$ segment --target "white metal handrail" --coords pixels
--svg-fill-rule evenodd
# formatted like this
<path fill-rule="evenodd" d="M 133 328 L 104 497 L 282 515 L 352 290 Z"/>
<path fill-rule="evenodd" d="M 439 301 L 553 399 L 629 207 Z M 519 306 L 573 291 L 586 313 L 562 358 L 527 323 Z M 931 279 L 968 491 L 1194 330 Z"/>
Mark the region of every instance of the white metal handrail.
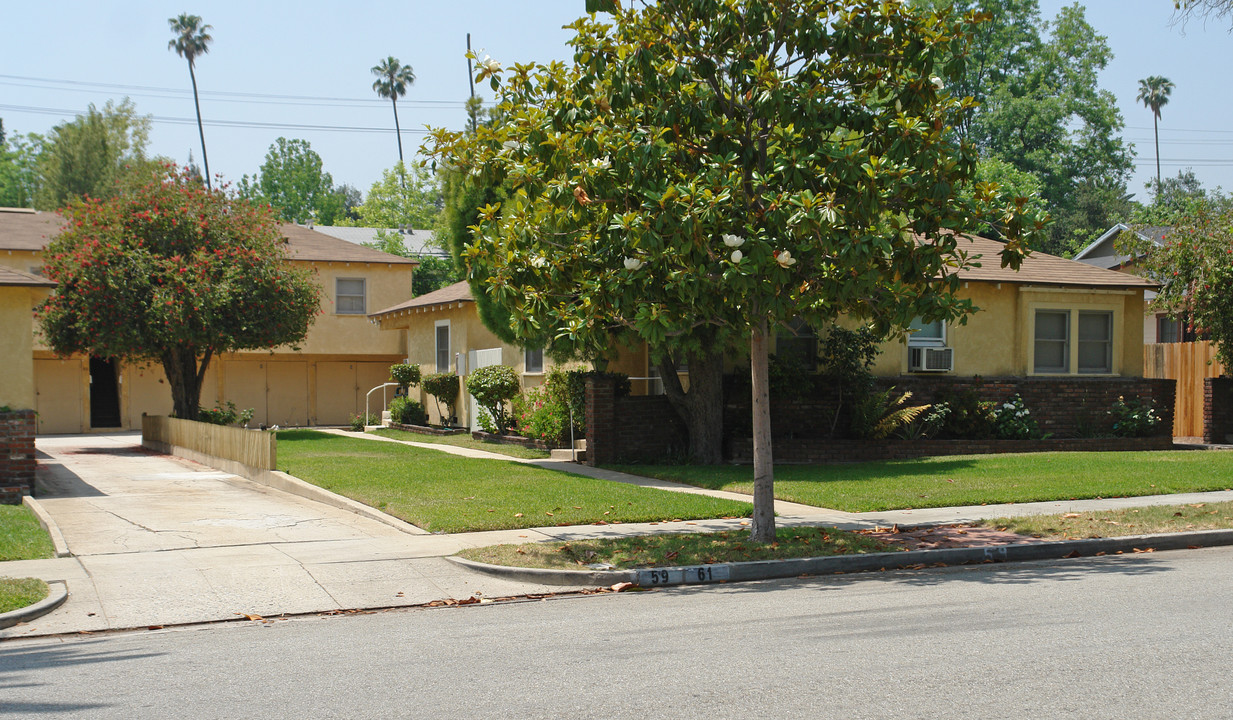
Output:
<path fill-rule="evenodd" d="M 400 383 L 387 382 L 373 388 L 366 393 L 365 412 L 363 419 L 362 425 L 366 425 L 369 417 L 369 401 L 372 393 L 379 389 L 383 391 L 383 408 L 388 407 L 388 403 L 384 389 L 391 386 L 398 387 Z"/>

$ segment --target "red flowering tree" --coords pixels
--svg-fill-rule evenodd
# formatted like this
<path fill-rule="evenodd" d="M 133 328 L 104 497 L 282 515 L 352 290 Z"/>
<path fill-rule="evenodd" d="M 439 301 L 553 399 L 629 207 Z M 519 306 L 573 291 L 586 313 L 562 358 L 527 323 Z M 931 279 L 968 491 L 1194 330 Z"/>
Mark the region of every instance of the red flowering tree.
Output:
<path fill-rule="evenodd" d="M 124 195 L 105 200 L 85 199 L 62 210 L 67 226 L 46 248 L 45 275 L 58 283 L 57 291 L 38 309 L 44 338 L 57 354 L 87 353 L 99 356 L 161 363 L 172 391 L 176 417 L 197 419 L 201 386 L 211 359 L 219 353 L 293 345 L 304 338 L 318 308 L 318 291 L 308 272 L 285 263 L 285 246 L 272 213 L 221 190 L 206 190 L 194 175 L 169 167 L 154 181 Z"/>

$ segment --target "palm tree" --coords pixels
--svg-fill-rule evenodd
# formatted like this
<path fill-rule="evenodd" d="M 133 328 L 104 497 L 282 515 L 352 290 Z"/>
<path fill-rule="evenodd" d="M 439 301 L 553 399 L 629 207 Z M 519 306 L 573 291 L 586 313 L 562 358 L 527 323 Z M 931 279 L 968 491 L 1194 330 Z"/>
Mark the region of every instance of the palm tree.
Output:
<path fill-rule="evenodd" d="M 196 15 L 183 14 L 168 20 L 171 30 L 177 36 L 168 45 L 169 50 L 175 50 L 178 55 L 187 59 L 190 71 L 203 158 L 207 188 L 212 187 L 205 145 L 195 72 L 195 58 L 208 52 L 208 47 L 213 38 L 208 33 L 212 26 L 202 24 L 202 18 Z"/>
<path fill-rule="evenodd" d="M 403 66 L 398 59 L 390 56 L 371 69 L 372 73 L 379 78 L 372 85 L 374 91 L 382 98 L 388 98 L 392 101 L 398 143 L 400 163 L 404 161 L 396 103 L 398 98 L 405 95 L 408 86 L 414 84 L 415 76 L 411 66 Z"/>
<path fill-rule="evenodd" d="M 1151 76 L 1139 81 L 1139 91 L 1136 99 L 1140 101 L 1153 112 L 1156 157 L 1157 181 L 1156 189 L 1158 193 L 1161 186 L 1158 127 L 1158 121 L 1161 116 L 1160 108 L 1167 104 L 1169 96 L 1175 86 L 1173 82 L 1162 76 Z"/>

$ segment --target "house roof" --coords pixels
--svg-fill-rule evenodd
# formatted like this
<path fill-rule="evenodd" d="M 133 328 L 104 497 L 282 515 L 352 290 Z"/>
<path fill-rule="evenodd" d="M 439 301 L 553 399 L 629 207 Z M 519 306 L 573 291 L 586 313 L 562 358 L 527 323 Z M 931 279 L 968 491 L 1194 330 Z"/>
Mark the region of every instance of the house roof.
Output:
<path fill-rule="evenodd" d="M 971 245 L 967 247 L 961 241 L 959 247 L 980 256 L 981 267 L 966 268 L 957 274 L 965 281 L 976 281 L 1041 285 L 1092 287 L 1105 288 L 1156 288 L 1158 284 L 1148 279 L 1040 252 L 1033 252 L 1023 261 L 1019 271 L 1001 267 L 999 254 L 1003 246 L 1001 242 L 978 237 L 969 237 Z"/>
<path fill-rule="evenodd" d="M 57 234 L 62 226 L 62 218 L 56 213 L 41 212 L 23 208 L 0 208 L 0 250 L 18 250 L 34 252 L 40 252 L 53 236 Z"/>
<path fill-rule="evenodd" d="M 288 240 L 288 254 L 290 259 L 301 261 L 346 262 L 418 265 L 418 260 L 393 255 L 338 239 L 298 225 L 286 224 L 279 226 L 279 230 Z M 0 250 L 42 251 L 62 227 L 63 220 L 57 213 L 43 212 L 14 208 L 0 208 Z"/>
<path fill-rule="evenodd" d="M 1090 243 L 1074 256 L 1074 260 L 1109 269 L 1119 267 L 1131 259 L 1130 255 L 1120 253 L 1114 245 L 1121 232 L 1132 231 L 1140 238 L 1151 242 L 1157 246 L 1162 246 L 1164 237 L 1173 229 L 1169 226 L 1151 226 L 1135 229 L 1123 223 L 1117 223 Z"/>
<path fill-rule="evenodd" d="M 317 224 L 311 228 L 316 231 L 357 245 L 376 242 L 378 233 L 391 233 L 400 235 L 404 246 L 411 255 L 426 255 L 447 257 L 448 253 L 435 244 L 434 233 L 429 230 L 404 228 L 389 229 L 364 227 L 322 226 Z"/>
<path fill-rule="evenodd" d="M 55 287 L 56 283 L 45 278 L 8 267 L 0 266 L 0 286 L 50 287 Z"/>
<path fill-rule="evenodd" d="M 462 302 L 475 302 L 467 281 L 461 281 L 435 291 L 416 297 L 394 306 L 371 313 L 369 317 L 378 317 L 412 309 L 423 308 Z"/>

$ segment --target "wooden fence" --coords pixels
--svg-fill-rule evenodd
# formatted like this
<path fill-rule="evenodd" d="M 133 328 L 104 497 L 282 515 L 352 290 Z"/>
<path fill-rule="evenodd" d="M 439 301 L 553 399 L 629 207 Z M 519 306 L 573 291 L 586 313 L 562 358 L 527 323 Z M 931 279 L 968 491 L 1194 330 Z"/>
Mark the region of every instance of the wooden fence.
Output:
<path fill-rule="evenodd" d="M 142 445 L 158 451 L 198 459 L 194 456 L 215 458 L 258 470 L 273 470 L 276 466 L 276 437 L 274 433 L 248 430 L 160 416 L 146 416 L 142 418 Z"/>
<path fill-rule="evenodd" d="M 1144 378 L 1169 378 L 1177 380 L 1174 420 L 1174 437 L 1201 437 L 1204 432 L 1204 378 L 1221 376 L 1225 370 L 1216 357 L 1216 348 L 1209 340 L 1185 343 L 1148 344 L 1144 346 Z"/>

